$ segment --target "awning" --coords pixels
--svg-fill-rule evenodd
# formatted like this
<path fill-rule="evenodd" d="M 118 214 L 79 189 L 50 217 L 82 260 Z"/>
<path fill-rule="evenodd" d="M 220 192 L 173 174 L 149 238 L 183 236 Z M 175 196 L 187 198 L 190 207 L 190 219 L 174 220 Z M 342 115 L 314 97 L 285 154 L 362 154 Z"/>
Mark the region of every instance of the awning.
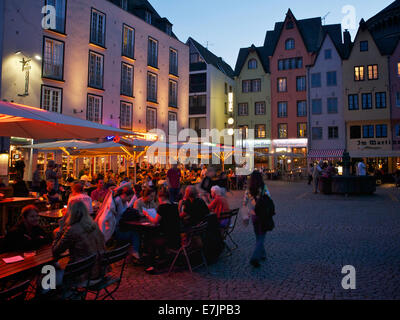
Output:
<path fill-rule="evenodd" d="M 366 150 L 353 151 L 349 151 L 350 157 L 353 158 L 383 158 L 400 157 L 400 150 L 380 150 L 364 149 Z"/>
<path fill-rule="evenodd" d="M 344 149 L 325 149 L 323 150 L 309 150 L 308 157 L 309 158 L 313 160 L 338 160 L 342 158 L 344 151 Z"/>
<path fill-rule="evenodd" d="M 46 111 L 35 107 L 0 101 L 0 136 L 11 136 L 35 139 L 35 140 L 54 139 L 84 139 L 103 138 L 107 136 L 118 135 L 123 136 L 132 134 L 132 132 L 100 124 L 74 117 L 64 115 L 59 113 Z"/>

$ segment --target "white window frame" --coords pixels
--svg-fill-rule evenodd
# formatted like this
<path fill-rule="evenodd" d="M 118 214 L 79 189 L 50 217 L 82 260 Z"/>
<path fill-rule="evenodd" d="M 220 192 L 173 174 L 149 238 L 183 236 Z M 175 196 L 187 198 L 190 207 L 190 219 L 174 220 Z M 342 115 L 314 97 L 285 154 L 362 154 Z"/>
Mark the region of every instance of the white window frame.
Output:
<path fill-rule="evenodd" d="M 261 101 L 257 102 L 255 102 L 255 115 L 265 115 L 266 113 L 266 106 L 265 102 Z"/>
<path fill-rule="evenodd" d="M 51 112 L 62 113 L 62 88 L 58 88 L 49 86 L 42 85 L 41 96 L 41 109 L 46 110 Z M 57 97 L 58 101 L 55 101 Z"/>
<path fill-rule="evenodd" d="M 134 66 L 127 63 L 122 62 L 121 67 L 121 94 L 123 95 L 132 97 L 133 95 L 133 91 L 134 71 Z"/>
<path fill-rule="evenodd" d="M 148 72 L 147 75 L 147 101 L 153 102 L 157 102 L 158 94 L 157 90 L 158 82 L 158 75 L 154 73 L 150 72 Z M 153 90 L 154 88 L 154 92 Z"/>
<path fill-rule="evenodd" d="M 89 76 L 88 78 L 89 82 L 89 86 L 94 88 L 103 89 L 104 81 L 104 56 L 93 51 L 89 51 Z"/>
<path fill-rule="evenodd" d="M 52 79 L 63 80 L 64 56 L 64 42 L 53 39 L 48 37 L 44 37 L 44 43 L 43 64 L 42 69 L 43 77 Z"/>
<path fill-rule="evenodd" d="M 120 106 L 120 128 L 123 129 L 127 130 L 131 130 L 132 128 L 133 122 L 132 124 L 133 112 L 133 104 L 129 102 L 121 101 Z"/>
<path fill-rule="evenodd" d="M 175 109 L 178 105 L 178 82 L 173 80 L 169 79 L 169 106 L 171 107 L 175 107 Z"/>
<path fill-rule="evenodd" d="M 135 29 L 125 24 L 123 24 L 123 29 L 122 50 L 122 55 L 130 58 L 134 59 L 135 39 Z"/>
<path fill-rule="evenodd" d="M 249 103 L 239 103 L 238 106 L 238 115 L 241 116 L 247 116 L 249 115 L 248 104 Z"/>
<path fill-rule="evenodd" d="M 93 8 L 91 12 L 91 21 L 90 38 L 90 42 L 100 46 L 105 47 L 105 41 L 106 19 L 106 15 L 103 13 Z"/>
<path fill-rule="evenodd" d="M 158 42 L 157 40 L 152 38 L 153 37 L 149 37 L 148 40 L 148 62 L 147 60 L 148 65 L 154 67 L 154 68 L 158 68 Z"/>
<path fill-rule="evenodd" d="M 93 122 L 102 124 L 102 119 L 103 101 L 103 97 L 98 95 L 88 94 L 87 101 L 87 106 L 86 119 Z"/>
<path fill-rule="evenodd" d="M 176 49 L 170 48 L 169 53 L 169 73 L 173 75 L 178 75 L 178 52 Z"/>
<path fill-rule="evenodd" d="M 146 130 L 149 131 L 152 129 L 157 128 L 157 108 L 147 107 L 146 112 Z M 149 118 L 149 116 L 151 113 L 153 118 Z M 154 121 L 152 122 L 154 123 L 150 123 L 150 120 Z"/>

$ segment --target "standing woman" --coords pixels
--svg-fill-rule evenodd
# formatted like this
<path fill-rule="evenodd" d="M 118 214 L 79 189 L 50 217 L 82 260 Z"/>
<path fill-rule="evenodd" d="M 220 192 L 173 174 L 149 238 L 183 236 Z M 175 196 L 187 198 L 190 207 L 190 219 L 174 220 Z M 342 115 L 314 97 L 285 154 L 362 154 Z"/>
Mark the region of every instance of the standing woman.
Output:
<path fill-rule="evenodd" d="M 273 202 L 270 197 L 268 189 L 264 183 L 262 175 L 259 171 L 254 171 L 250 177 L 249 186 L 244 197 L 243 206 L 248 208 L 253 224 L 256 240 L 256 245 L 251 259 L 250 264 L 257 268 L 260 267 L 260 260 L 266 260 L 266 252 L 264 246 L 265 237 L 267 232 L 273 229 L 274 225 L 272 217 L 275 213 L 275 210 Z"/>

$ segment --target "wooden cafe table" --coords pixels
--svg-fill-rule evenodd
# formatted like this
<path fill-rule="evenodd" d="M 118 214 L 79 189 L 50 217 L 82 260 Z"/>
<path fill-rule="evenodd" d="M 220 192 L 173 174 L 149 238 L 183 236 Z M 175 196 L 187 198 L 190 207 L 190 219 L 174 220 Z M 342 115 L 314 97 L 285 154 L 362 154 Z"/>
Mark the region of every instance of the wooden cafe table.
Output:
<path fill-rule="evenodd" d="M 6 233 L 6 228 L 8 220 L 8 210 L 13 207 L 24 207 L 24 206 L 37 203 L 39 201 L 37 198 L 23 197 L 14 197 L 10 198 L 7 198 L 0 200 L 1 226 L 0 231 L 0 235 L 5 235 Z"/>
<path fill-rule="evenodd" d="M 24 257 L 24 252 L 15 252 L 5 253 L 0 255 L 0 281 L 10 278 L 27 271 L 35 271 L 39 269 L 46 264 L 50 264 L 56 261 L 61 258 L 68 256 L 68 254 L 65 254 L 58 258 L 54 258 L 52 253 L 52 249 L 51 245 L 46 245 L 41 248 L 37 250 L 35 255 L 30 257 Z M 9 263 L 8 264 L 4 262 L 3 258 L 15 257 L 16 256 L 20 256 L 24 258 L 24 260 L 19 262 Z"/>

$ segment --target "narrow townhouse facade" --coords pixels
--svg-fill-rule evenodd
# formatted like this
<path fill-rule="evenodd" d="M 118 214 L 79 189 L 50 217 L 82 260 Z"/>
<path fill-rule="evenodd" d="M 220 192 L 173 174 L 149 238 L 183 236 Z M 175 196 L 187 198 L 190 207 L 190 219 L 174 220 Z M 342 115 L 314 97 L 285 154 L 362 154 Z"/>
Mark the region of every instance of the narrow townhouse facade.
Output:
<path fill-rule="evenodd" d="M 316 18 L 297 20 L 290 9 L 289 10 L 284 21 L 277 23 L 273 32 L 267 32 L 265 46 L 269 45 L 273 47 L 272 53 L 270 57 L 271 85 L 271 104 L 272 142 L 273 152 L 282 155 L 275 158 L 275 167 L 284 171 L 303 170 L 307 167 L 307 159 L 309 130 L 307 109 L 307 87 L 310 81 L 307 77 L 307 66 L 313 64 L 327 29 L 337 30 L 339 25 L 331 25 L 323 26 L 321 18 Z"/>
<path fill-rule="evenodd" d="M 365 161 L 368 170 L 372 172 L 377 168 L 383 169 L 387 173 L 393 172 L 391 110 L 389 74 L 389 58 L 387 46 L 374 38 L 365 21 L 361 20 L 359 29 L 354 41 L 352 49 L 347 60 L 343 61 L 343 88 L 347 105 L 344 111 L 346 126 L 347 148 L 354 164 L 361 159 Z"/>
<path fill-rule="evenodd" d="M 235 69 L 236 91 L 235 119 L 236 127 L 240 132 L 239 138 L 235 142 L 235 146 L 243 149 L 250 145 L 254 146 L 254 162 L 256 167 L 271 168 L 271 159 L 269 154 L 271 149 L 271 93 L 268 52 L 268 48 L 262 47 L 257 47 L 253 46 L 240 49 Z M 249 137 L 249 129 L 254 129 L 254 137 Z"/>
<path fill-rule="evenodd" d="M 309 108 L 308 112 L 310 129 L 309 146 L 308 157 L 310 162 L 321 160 L 341 161 L 342 156 L 346 146 L 346 138 L 344 118 L 344 105 L 342 79 L 343 75 L 342 68 L 342 58 L 345 54 L 345 47 L 342 43 L 341 38 L 341 34 L 336 34 L 337 38 L 333 40 L 330 34 L 326 33 L 324 40 L 313 65 L 308 69 L 308 78 L 311 79 L 311 84 L 308 88 Z M 350 35 L 347 31 L 344 37 L 350 41 Z"/>
<path fill-rule="evenodd" d="M 392 135 L 393 140 L 392 145 L 394 151 L 400 151 L 400 42 L 397 42 L 396 48 L 390 58 L 390 79 L 391 101 L 391 113 Z M 396 159 L 396 166 L 400 168 L 400 153 L 399 155 L 395 155 Z"/>
<path fill-rule="evenodd" d="M 172 30 L 172 25 L 166 18 L 162 18 L 147 0 L 92 0 L 88 1 L 70 0 L 22 0 L 18 1 L 6 0 L 2 2 L 5 29 L 3 39 L 1 73 L 1 98 L 10 101 L 120 128 L 144 135 L 153 128 L 162 129 L 168 137 L 170 121 L 178 121 L 171 128 L 176 132 L 188 126 L 189 58 L 189 47 L 178 39 Z M 38 156 L 35 150 L 33 165 L 40 163 L 44 165 L 51 158 L 61 162 L 61 153 L 42 153 Z M 50 11 L 43 8 L 47 5 L 54 6 L 56 17 L 54 27 L 50 23 Z M 47 22 L 50 28 L 43 28 L 42 21 Z M 18 152 L 18 141 L 15 141 L 15 152 Z M 28 155 L 19 155 L 26 159 Z"/>
<path fill-rule="evenodd" d="M 234 73 L 231 67 L 220 57 L 218 57 L 190 36 L 186 42 L 190 49 L 190 58 L 189 99 L 189 128 L 194 130 L 200 139 L 202 129 L 217 129 L 222 133 L 223 129 L 233 128 L 233 123 L 227 123 L 232 121 L 233 111 L 232 109 L 234 96 L 234 88 L 235 84 L 233 76 Z M 223 138 L 219 143 L 224 143 Z"/>

